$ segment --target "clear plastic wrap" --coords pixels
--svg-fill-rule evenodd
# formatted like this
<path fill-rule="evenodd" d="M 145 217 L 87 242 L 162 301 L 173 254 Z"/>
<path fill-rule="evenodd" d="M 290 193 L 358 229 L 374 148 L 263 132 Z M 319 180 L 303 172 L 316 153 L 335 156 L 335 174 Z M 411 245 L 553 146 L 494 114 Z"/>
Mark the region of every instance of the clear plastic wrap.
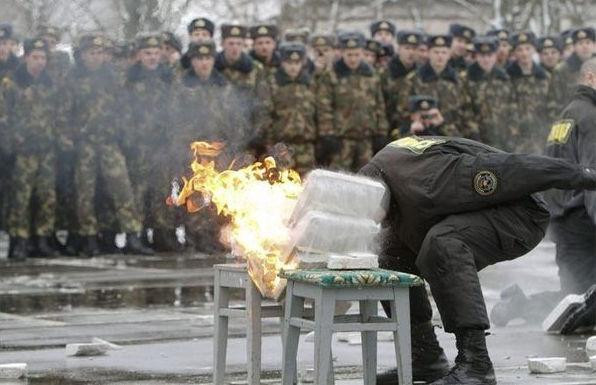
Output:
<path fill-rule="evenodd" d="M 307 212 L 315 210 L 355 217 L 379 222 L 385 217 L 390 197 L 387 187 L 381 182 L 365 177 L 318 169 L 312 171 L 307 177 L 303 191 L 300 195 L 290 219 L 290 226 L 296 224 Z"/>

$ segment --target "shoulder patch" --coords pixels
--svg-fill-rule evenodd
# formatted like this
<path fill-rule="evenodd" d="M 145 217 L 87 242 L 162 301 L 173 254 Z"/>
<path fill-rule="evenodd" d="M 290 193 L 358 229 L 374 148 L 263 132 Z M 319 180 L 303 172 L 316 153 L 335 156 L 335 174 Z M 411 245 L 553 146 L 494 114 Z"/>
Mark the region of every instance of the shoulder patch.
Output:
<path fill-rule="evenodd" d="M 423 139 L 419 137 L 415 136 L 410 136 L 398 140 L 391 143 L 388 145 L 395 147 L 408 149 L 414 153 L 419 155 L 423 153 L 429 148 L 435 145 L 440 144 L 447 142 L 447 140 L 443 139 Z"/>
<path fill-rule="evenodd" d="M 479 195 L 484 196 L 488 196 L 494 194 L 498 186 L 498 182 L 497 178 L 493 172 L 484 170 L 477 173 L 474 178 L 474 186 L 475 190 Z"/>
<path fill-rule="evenodd" d="M 555 122 L 551 127 L 549 135 L 547 140 L 547 144 L 564 144 L 568 141 L 573 128 L 576 122 L 572 119 L 563 119 Z"/>

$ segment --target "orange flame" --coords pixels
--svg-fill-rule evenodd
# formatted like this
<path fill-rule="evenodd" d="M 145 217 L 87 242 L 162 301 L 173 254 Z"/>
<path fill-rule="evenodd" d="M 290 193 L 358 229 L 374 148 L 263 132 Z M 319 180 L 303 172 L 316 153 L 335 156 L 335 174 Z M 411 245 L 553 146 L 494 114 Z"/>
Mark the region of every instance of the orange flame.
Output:
<path fill-rule="evenodd" d="M 298 173 L 293 170 L 278 170 L 274 159 L 270 157 L 238 170 L 229 169 L 220 172 L 216 168 L 215 159 L 225 146 L 221 143 L 193 142 L 191 147 L 196 157 L 191 166 L 194 175 L 189 179 L 184 179 L 184 185 L 175 203 L 180 206 L 185 205 L 190 212 L 195 212 L 213 203 L 219 214 L 230 218 L 229 236 L 233 253 L 247 260 L 248 272 L 256 286 L 265 297 L 278 298 L 285 286 L 285 281 L 277 277 L 278 270 L 296 267 L 282 251 L 289 240 L 289 231 L 285 224 L 291 213 L 302 190 L 302 184 Z"/>

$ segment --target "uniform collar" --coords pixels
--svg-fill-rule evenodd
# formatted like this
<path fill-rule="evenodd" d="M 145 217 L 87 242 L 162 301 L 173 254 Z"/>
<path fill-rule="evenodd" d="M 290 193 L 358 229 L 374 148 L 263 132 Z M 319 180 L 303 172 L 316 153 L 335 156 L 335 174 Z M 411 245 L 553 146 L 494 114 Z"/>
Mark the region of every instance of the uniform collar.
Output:
<path fill-rule="evenodd" d="M 281 57 L 278 51 L 274 51 L 270 62 L 266 63 L 263 59 L 256 54 L 254 50 L 251 50 L 250 53 L 249 53 L 253 60 L 256 60 L 263 64 L 264 66 L 269 67 L 279 67 L 281 64 Z"/>
<path fill-rule="evenodd" d="M 392 78 L 399 78 L 404 77 L 413 70 L 415 69 L 415 66 L 411 67 L 410 69 L 406 68 L 402 61 L 401 60 L 398 55 L 395 55 L 390 61 L 388 65 L 389 70 Z"/>
<path fill-rule="evenodd" d="M 26 88 L 33 85 L 39 84 L 48 87 L 52 87 L 52 81 L 46 70 L 43 71 L 38 78 L 33 78 L 29 73 L 26 68 L 25 64 L 19 65 L 14 74 L 14 78 L 15 82 L 18 86 L 22 88 Z"/>
<path fill-rule="evenodd" d="M 227 68 L 238 71 L 242 73 L 247 74 L 251 72 L 254 65 L 253 61 L 250 56 L 243 52 L 240 57 L 235 63 L 229 64 L 226 60 L 223 51 L 217 54 L 215 61 L 215 68 L 221 72 Z"/>
<path fill-rule="evenodd" d="M 583 63 L 579 57 L 576 53 L 572 53 L 566 60 L 566 62 L 570 69 L 574 72 L 579 72 Z"/>
<path fill-rule="evenodd" d="M 467 75 L 470 80 L 475 81 L 479 81 L 494 77 L 495 78 L 505 81 L 509 79 L 508 75 L 500 68 L 495 65 L 490 73 L 488 74 L 475 62 L 468 67 L 467 71 Z"/>
<path fill-rule="evenodd" d="M 280 67 L 277 70 L 275 74 L 275 78 L 278 85 L 283 86 L 294 83 L 309 86 L 311 82 L 311 78 L 309 74 L 303 69 L 298 77 L 294 80 L 290 79 L 284 69 Z"/>
<path fill-rule="evenodd" d="M 225 78 L 220 72 L 215 69 L 212 70 L 210 77 L 206 80 L 201 79 L 197 76 L 192 68 L 186 71 L 182 79 L 183 84 L 187 87 L 194 88 L 200 86 L 218 86 L 222 87 L 228 84 Z"/>
<path fill-rule="evenodd" d="M 338 77 L 341 78 L 347 77 L 353 74 L 369 77 L 372 77 L 374 73 L 371 67 L 366 63 L 362 61 L 357 69 L 353 71 L 349 68 L 341 58 L 340 60 L 336 61 L 334 65 L 334 70 Z"/>
<path fill-rule="evenodd" d="M 576 89 L 576 93 L 575 94 L 577 98 L 586 99 L 590 101 L 593 105 L 596 105 L 596 89 L 593 88 L 585 85 L 578 85 Z"/>
<path fill-rule="evenodd" d="M 529 75 L 524 75 L 521 68 L 517 62 L 512 62 L 507 68 L 507 73 L 512 79 L 516 79 L 521 78 L 525 76 L 533 76 L 539 79 L 543 80 L 549 78 L 546 72 L 538 63 L 533 63 L 532 73 Z"/>
<path fill-rule="evenodd" d="M 436 74 L 430 63 L 426 63 L 417 70 L 417 72 L 421 79 L 425 83 L 442 79 L 455 83 L 457 83 L 458 79 L 457 72 L 448 64 L 440 74 Z"/>
<path fill-rule="evenodd" d="M 133 82 L 139 82 L 148 79 L 155 78 L 159 78 L 165 82 L 170 83 L 173 78 L 173 73 L 170 67 L 163 64 L 160 64 L 156 69 L 152 71 L 148 70 L 139 63 L 135 63 L 135 64 L 131 66 L 127 72 L 127 77 L 128 81 Z"/>

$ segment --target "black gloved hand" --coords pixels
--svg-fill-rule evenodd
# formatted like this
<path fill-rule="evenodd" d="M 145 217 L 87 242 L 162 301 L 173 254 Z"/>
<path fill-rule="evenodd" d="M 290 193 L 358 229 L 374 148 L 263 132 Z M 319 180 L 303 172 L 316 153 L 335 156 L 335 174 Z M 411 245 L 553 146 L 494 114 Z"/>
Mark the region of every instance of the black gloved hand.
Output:
<path fill-rule="evenodd" d="M 327 135 L 319 137 L 315 147 L 315 155 L 317 163 L 323 166 L 328 166 L 331 162 L 333 156 L 341 152 L 342 148 L 342 142 L 340 138 L 335 135 Z"/>
<path fill-rule="evenodd" d="M 382 149 L 387 145 L 389 141 L 386 135 L 373 135 L 372 140 L 372 146 L 373 154 L 375 154 Z"/>
<path fill-rule="evenodd" d="M 591 168 L 587 167 L 583 167 L 582 170 L 582 185 L 581 187 L 588 190 L 596 190 L 596 169 Z"/>

